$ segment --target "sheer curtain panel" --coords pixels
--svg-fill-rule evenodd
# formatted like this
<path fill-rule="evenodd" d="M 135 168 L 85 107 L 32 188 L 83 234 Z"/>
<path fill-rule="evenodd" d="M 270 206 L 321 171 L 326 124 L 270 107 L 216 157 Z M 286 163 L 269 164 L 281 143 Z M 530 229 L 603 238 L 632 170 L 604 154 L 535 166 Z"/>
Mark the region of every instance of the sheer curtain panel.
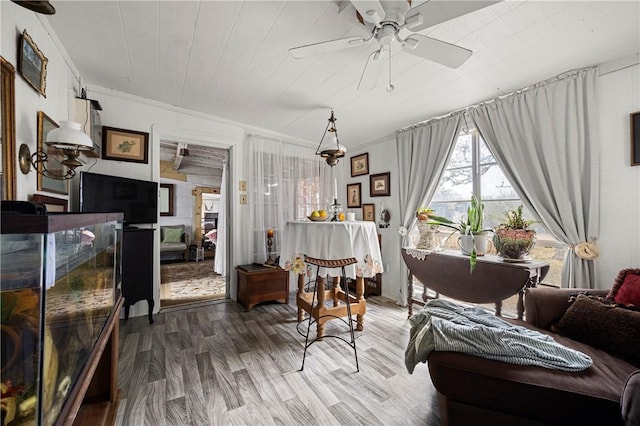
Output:
<path fill-rule="evenodd" d="M 279 255 L 279 250 L 285 223 L 291 220 L 303 219 L 310 211 L 326 207 L 325 199 L 329 196 L 332 185 L 330 181 L 330 168 L 316 156 L 314 148 L 300 146 L 252 134 L 248 140 L 248 157 L 253 174 L 249 182 L 251 195 L 254 199 L 252 204 L 256 206 L 249 219 L 254 231 L 253 240 L 253 257 L 255 262 L 263 262 L 267 259 L 266 236 L 266 229 L 274 229 L 274 242 L 271 254 L 274 259 Z"/>

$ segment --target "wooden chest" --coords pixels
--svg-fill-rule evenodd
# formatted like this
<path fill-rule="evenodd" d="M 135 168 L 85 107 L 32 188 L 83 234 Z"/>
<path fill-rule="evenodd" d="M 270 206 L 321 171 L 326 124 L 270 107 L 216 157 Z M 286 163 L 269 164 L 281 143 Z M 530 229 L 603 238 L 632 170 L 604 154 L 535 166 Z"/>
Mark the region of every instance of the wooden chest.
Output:
<path fill-rule="evenodd" d="M 271 267 L 256 263 L 247 265 L 240 265 L 236 267 L 238 283 L 238 302 L 244 306 L 247 311 L 253 308 L 256 304 L 267 301 L 277 301 L 283 303 L 288 303 L 289 272 L 277 267 Z"/>

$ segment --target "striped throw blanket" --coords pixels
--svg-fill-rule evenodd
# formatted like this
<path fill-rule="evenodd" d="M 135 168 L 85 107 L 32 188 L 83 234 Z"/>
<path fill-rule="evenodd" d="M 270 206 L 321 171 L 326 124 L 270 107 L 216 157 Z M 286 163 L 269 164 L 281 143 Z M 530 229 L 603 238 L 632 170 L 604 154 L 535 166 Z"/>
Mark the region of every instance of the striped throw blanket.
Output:
<path fill-rule="evenodd" d="M 580 371 L 592 366 L 592 360 L 588 355 L 558 344 L 552 337 L 524 327 L 514 325 L 478 307 L 467 307 L 442 299 L 437 299 L 429 301 L 424 309 L 415 314 L 411 319 L 410 339 L 405 354 L 405 365 L 410 374 L 419 362 L 425 362 L 431 351 L 448 351 L 461 352 L 490 359 L 521 365 L 530 365 L 567 371 Z"/>

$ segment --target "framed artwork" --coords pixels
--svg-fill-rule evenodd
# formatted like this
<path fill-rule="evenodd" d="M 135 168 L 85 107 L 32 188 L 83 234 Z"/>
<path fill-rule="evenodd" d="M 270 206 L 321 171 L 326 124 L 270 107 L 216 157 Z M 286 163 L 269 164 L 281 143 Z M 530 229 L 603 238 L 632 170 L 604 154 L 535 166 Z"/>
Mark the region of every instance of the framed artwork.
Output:
<path fill-rule="evenodd" d="M 381 196 L 390 196 L 390 172 L 370 175 L 370 197 Z"/>
<path fill-rule="evenodd" d="M 42 204 L 44 204 L 47 210 L 47 213 L 52 213 L 67 212 L 68 206 L 68 200 L 39 194 L 35 194 L 31 197 L 33 201 Z"/>
<path fill-rule="evenodd" d="M 1 165 L 0 176 L 1 184 L 0 191 L 2 200 L 15 200 L 17 195 L 16 178 L 16 155 L 15 112 L 15 70 L 13 66 L 0 55 L 0 111 L 1 109 L 0 126 Z"/>
<path fill-rule="evenodd" d="M 371 221 L 375 222 L 375 204 L 362 204 L 362 212 L 363 220 L 366 221 Z"/>
<path fill-rule="evenodd" d="M 19 71 L 23 78 L 37 91 L 46 98 L 46 69 L 48 60 L 25 30 L 24 30 L 20 38 L 19 66 Z"/>
<path fill-rule="evenodd" d="M 347 184 L 347 208 L 356 208 L 361 207 L 361 183 L 356 183 L 352 184 Z"/>
<path fill-rule="evenodd" d="M 351 157 L 351 177 L 369 174 L 368 156 L 368 152 L 357 156 Z"/>
<path fill-rule="evenodd" d="M 42 111 L 38 111 L 37 116 L 37 150 L 47 154 L 46 168 L 48 172 L 53 175 L 64 176 L 67 172 L 67 167 L 62 164 L 64 157 L 59 150 L 54 147 L 45 145 L 47 134 L 52 130 L 58 127 L 58 124 L 49 117 Z M 68 180 L 56 179 L 42 175 L 44 164 L 40 161 L 37 165 L 38 169 L 37 180 L 37 190 L 44 191 L 67 195 L 68 193 Z"/>
<path fill-rule="evenodd" d="M 159 204 L 160 216 L 174 216 L 174 185 L 161 183 L 159 188 L 160 192 L 160 199 Z"/>
<path fill-rule="evenodd" d="M 631 165 L 636 166 L 640 165 L 640 112 L 635 112 L 630 115 L 631 129 Z"/>
<path fill-rule="evenodd" d="M 104 126 L 102 128 L 102 158 L 108 160 L 124 161 L 142 163 L 148 163 L 148 146 L 149 134 L 145 132 L 134 131 Z"/>

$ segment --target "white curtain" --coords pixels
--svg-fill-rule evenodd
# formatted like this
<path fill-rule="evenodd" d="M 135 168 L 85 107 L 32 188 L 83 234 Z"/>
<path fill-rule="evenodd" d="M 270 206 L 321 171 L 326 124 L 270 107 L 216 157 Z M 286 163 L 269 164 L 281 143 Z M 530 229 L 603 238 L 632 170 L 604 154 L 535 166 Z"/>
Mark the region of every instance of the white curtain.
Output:
<path fill-rule="evenodd" d="M 524 203 L 556 238 L 576 249 L 569 250 L 564 262 L 562 286 L 594 288 L 594 265 L 590 258 L 596 254 L 593 244 L 599 233 L 599 184 L 598 125 L 596 83 L 596 68 L 591 68 L 567 73 L 508 96 L 473 108 L 469 112 L 483 138 L 503 171 Z"/>
<path fill-rule="evenodd" d="M 462 114 L 458 113 L 447 117 L 432 120 L 424 124 L 399 132 L 396 137 L 399 167 L 400 207 L 401 228 L 407 233 L 416 222 L 415 211 L 422 205 L 427 206 L 436 191 L 438 183 L 452 154 L 462 123 Z M 407 289 L 405 285 L 400 285 L 400 304 L 405 305 L 407 298 Z M 409 275 L 406 265 L 401 263 L 401 277 Z M 406 241 L 403 237 L 402 244 Z"/>
<path fill-rule="evenodd" d="M 271 255 L 274 260 L 279 254 L 284 227 L 287 221 L 302 219 L 311 211 L 326 207 L 333 194 L 333 185 L 331 181 L 331 168 L 315 154 L 315 148 L 305 147 L 252 134 L 248 139 L 247 156 L 253 174 L 249 181 L 250 186 L 249 190 L 254 199 L 255 210 L 250 219 L 254 232 L 253 239 L 253 257 L 255 262 L 264 262 L 267 258 L 266 229 L 274 229 L 274 242 Z"/>
<path fill-rule="evenodd" d="M 227 169 L 228 165 L 226 161 L 223 164 L 223 169 L 220 190 L 220 208 L 218 213 L 217 234 L 216 250 L 214 264 L 214 272 L 224 276 L 226 275 L 226 245 L 227 229 L 226 220 L 227 204 L 226 200 L 227 196 L 226 192 L 227 188 Z"/>

